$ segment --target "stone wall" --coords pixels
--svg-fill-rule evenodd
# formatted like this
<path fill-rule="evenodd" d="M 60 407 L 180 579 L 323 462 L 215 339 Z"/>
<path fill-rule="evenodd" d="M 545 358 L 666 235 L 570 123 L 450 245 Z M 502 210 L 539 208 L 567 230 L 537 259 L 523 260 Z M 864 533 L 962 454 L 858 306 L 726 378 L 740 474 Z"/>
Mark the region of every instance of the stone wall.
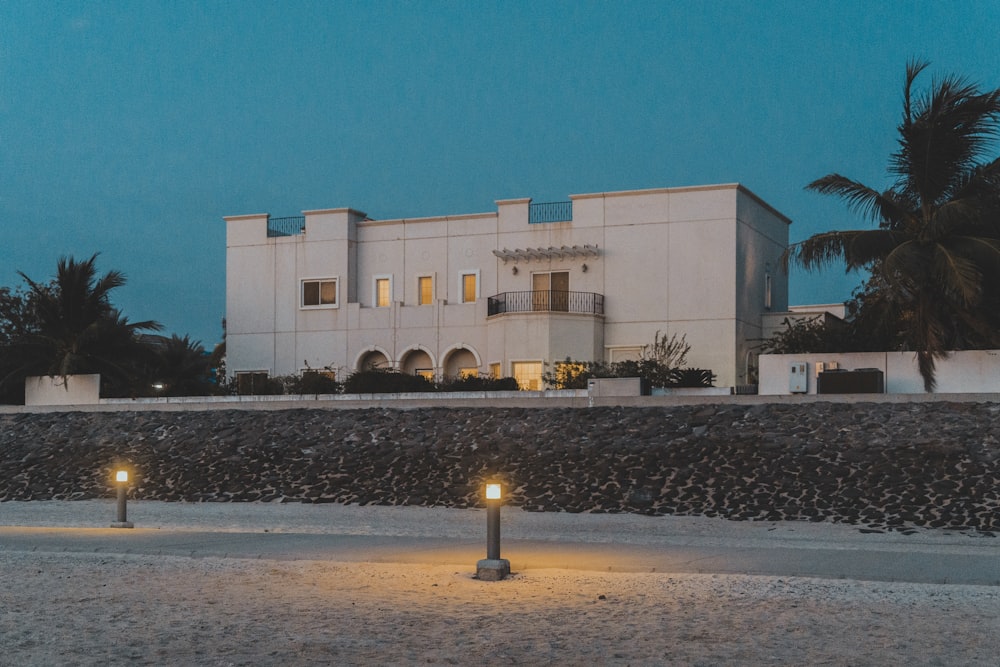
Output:
<path fill-rule="evenodd" d="M 114 497 L 111 472 L 119 462 L 133 467 L 135 481 L 129 497 L 173 501 L 259 501 L 369 503 L 462 507 L 478 505 L 484 479 L 497 475 L 508 483 L 507 503 L 538 511 L 636 512 L 654 515 L 697 514 L 741 520 L 796 520 L 848 522 L 876 529 L 924 526 L 994 531 L 1000 528 L 1000 445 L 995 434 L 1000 416 L 999 403 L 817 403 L 808 404 L 698 405 L 645 408 L 509 408 L 392 410 L 388 409 L 164 412 L 55 412 L 0 415 L 0 501 Z"/>

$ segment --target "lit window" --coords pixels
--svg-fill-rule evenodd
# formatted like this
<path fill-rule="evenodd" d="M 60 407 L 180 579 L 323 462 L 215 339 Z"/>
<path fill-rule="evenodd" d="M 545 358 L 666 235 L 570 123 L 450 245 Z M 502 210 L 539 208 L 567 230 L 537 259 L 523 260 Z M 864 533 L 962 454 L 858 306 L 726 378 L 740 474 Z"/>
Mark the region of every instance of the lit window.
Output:
<path fill-rule="evenodd" d="M 489 365 L 490 376 L 495 379 L 501 378 L 501 364 L 496 362 Z"/>
<path fill-rule="evenodd" d="M 391 301 L 391 277 L 385 276 L 383 277 L 376 277 L 374 280 L 374 302 L 376 307 L 386 307 L 390 305 Z"/>
<path fill-rule="evenodd" d="M 512 365 L 513 376 L 518 383 L 520 389 L 525 390 L 541 390 L 542 372 L 542 362 L 513 362 Z"/>
<path fill-rule="evenodd" d="M 556 364 L 556 380 L 559 385 L 565 387 L 571 384 L 584 373 L 586 372 L 587 368 L 586 364 L 575 362 L 561 362 Z"/>
<path fill-rule="evenodd" d="M 462 303 L 472 303 L 476 301 L 478 296 L 478 272 L 471 272 L 467 273 L 463 273 L 461 276 Z"/>
<path fill-rule="evenodd" d="M 303 280 L 301 283 L 301 308 L 337 307 L 337 291 L 338 281 L 335 279 L 327 279 Z"/>
<path fill-rule="evenodd" d="M 459 378 L 478 377 L 478 368 L 473 367 L 471 368 L 459 368 L 458 375 Z"/>
<path fill-rule="evenodd" d="M 418 305 L 428 305 L 433 303 L 433 278 L 430 276 L 420 276 L 418 279 Z"/>
<path fill-rule="evenodd" d="M 422 377 L 431 382 L 435 381 L 434 380 L 434 371 L 431 369 L 416 369 L 414 375 Z"/>

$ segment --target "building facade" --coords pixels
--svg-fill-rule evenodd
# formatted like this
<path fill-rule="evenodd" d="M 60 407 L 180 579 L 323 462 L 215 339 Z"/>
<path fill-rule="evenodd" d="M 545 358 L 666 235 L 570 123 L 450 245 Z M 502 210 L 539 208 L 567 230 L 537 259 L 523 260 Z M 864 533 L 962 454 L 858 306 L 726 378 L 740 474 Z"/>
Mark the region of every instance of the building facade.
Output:
<path fill-rule="evenodd" d="M 634 358 L 661 333 L 687 335 L 689 366 L 712 369 L 720 387 L 746 383 L 750 356 L 761 335 L 762 316 L 787 309 L 787 280 L 778 263 L 788 241 L 788 219 L 739 184 L 573 195 L 568 202 L 533 204 L 530 199 L 497 200 L 497 212 L 412 219 L 374 220 L 350 208 L 306 211 L 300 218 L 272 218 L 265 214 L 227 217 L 227 366 L 229 373 L 297 374 L 309 369 L 333 371 L 341 378 L 356 370 L 379 366 L 438 378 L 474 373 L 516 377 L 524 388 L 541 388 L 541 374 L 566 359 L 616 361 Z"/>

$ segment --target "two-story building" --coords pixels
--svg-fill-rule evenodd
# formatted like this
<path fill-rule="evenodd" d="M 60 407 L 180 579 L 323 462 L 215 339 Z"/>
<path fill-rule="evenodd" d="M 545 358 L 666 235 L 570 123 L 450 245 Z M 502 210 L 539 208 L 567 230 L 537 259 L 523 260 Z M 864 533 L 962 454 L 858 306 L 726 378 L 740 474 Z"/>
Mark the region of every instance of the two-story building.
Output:
<path fill-rule="evenodd" d="M 535 204 L 529 199 L 499 200 L 496 212 L 378 221 L 350 208 L 305 211 L 303 217 L 272 218 L 265 214 L 227 217 L 227 366 L 230 373 L 296 374 L 308 369 L 331 369 L 341 377 L 355 370 L 378 366 L 438 377 L 474 373 L 516 377 L 524 388 L 540 388 L 542 373 L 565 359 L 617 361 L 637 357 L 658 333 L 685 335 L 691 347 L 687 365 L 713 370 L 721 387 L 745 383 L 750 356 L 761 335 L 763 314 L 787 309 L 787 281 L 779 260 L 787 245 L 789 220 L 740 184 L 572 195 L 567 202 Z"/>

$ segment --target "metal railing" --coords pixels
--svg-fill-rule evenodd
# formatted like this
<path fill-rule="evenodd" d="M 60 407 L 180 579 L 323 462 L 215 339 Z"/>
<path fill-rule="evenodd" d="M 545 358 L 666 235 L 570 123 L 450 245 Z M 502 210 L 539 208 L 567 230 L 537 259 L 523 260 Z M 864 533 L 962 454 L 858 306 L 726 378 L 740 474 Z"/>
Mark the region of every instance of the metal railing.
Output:
<path fill-rule="evenodd" d="M 305 228 L 305 216 L 291 216 L 293 217 L 268 218 L 267 229 L 267 237 L 277 237 L 292 236 L 302 234 Z"/>
<path fill-rule="evenodd" d="M 537 312 L 566 312 L 570 313 L 604 315 L 604 295 L 595 293 L 545 290 L 543 291 L 525 291 L 501 293 L 488 298 L 488 316 L 506 313 Z"/>
<path fill-rule="evenodd" d="M 556 222 L 572 221 L 572 201 L 567 201 L 563 202 L 534 203 L 529 205 L 529 224 Z"/>

